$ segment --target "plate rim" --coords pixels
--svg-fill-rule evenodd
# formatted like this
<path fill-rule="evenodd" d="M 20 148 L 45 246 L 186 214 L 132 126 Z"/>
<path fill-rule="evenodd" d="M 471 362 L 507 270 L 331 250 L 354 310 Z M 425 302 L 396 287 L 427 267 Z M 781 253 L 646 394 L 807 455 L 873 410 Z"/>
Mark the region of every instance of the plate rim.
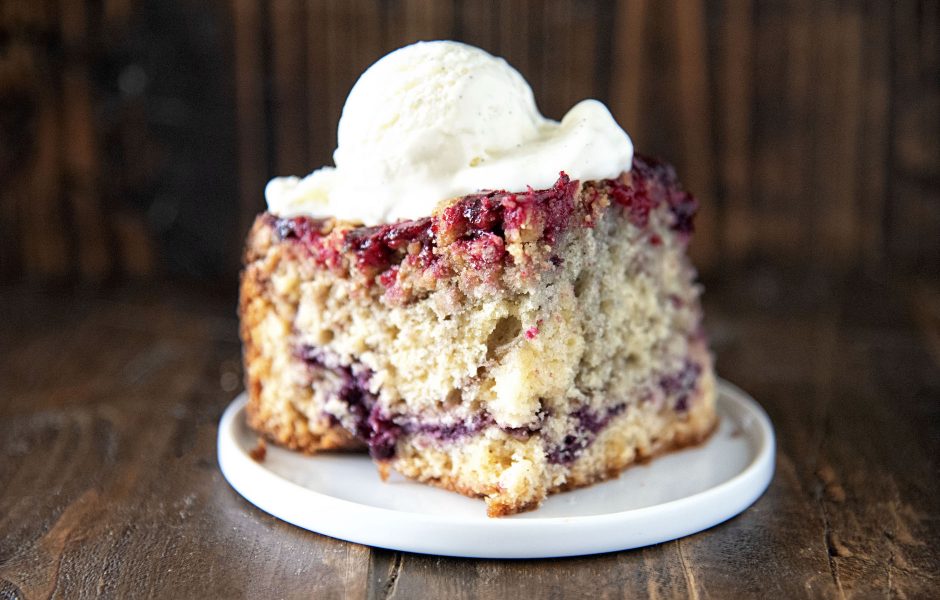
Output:
<path fill-rule="evenodd" d="M 301 528 L 340 539 L 382 548 L 430 554 L 487 558 L 535 558 L 583 555 L 635 548 L 679 538 L 717 525 L 741 513 L 765 492 L 774 475 L 776 448 L 775 432 L 766 411 L 748 394 L 732 383 L 717 378 L 718 401 L 734 403 L 737 414 L 749 414 L 755 424 L 748 431 L 758 431 L 758 447 L 749 463 L 732 477 L 716 485 L 692 494 L 650 506 L 592 515 L 537 517 L 523 519 L 495 518 L 483 521 L 475 517 L 438 515 L 376 506 L 333 496 L 293 482 L 266 468 L 248 456 L 232 433 L 239 424 L 236 420 L 247 404 L 247 392 L 242 392 L 229 403 L 220 419 L 217 440 L 217 459 L 224 479 L 246 500 L 265 512 Z M 679 535 L 649 535 L 645 543 L 605 543 L 587 544 L 588 548 L 560 552 L 545 548 L 531 552 L 499 551 L 499 540 L 490 540 L 490 550 L 465 552 L 426 538 L 422 544 L 404 541 L 391 544 L 381 541 L 384 536 L 352 531 L 342 534 L 341 527 L 331 526 L 325 518 L 319 525 L 312 524 L 317 513 L 357 514 L 359 519 L 397 521 L 399 526 L 423 529 L 445 527 L 458 535 L 486 523 L 486 531 L 503 534 L 526 533 L 577 527 L 602 530 L 654 519 L 659 515 L 723 499 L 733 505 L 725 510 L 711 510 L 707 518 L 688 519 L 694 523 L 688 527 L 678 527 Z M 311 518 L 288 518 L 266 498 L 263 488 L 279 487 L 305 497 Z M 267 481 L 269 485 L 252 487 L 251 480 Z"/>

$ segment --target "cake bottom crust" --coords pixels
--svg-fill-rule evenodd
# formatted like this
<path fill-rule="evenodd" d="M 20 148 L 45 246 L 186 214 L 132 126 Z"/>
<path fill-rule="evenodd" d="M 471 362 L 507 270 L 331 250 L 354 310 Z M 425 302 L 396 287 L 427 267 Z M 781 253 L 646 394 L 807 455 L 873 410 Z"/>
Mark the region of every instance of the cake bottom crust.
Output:
<path fill-rule="evenodd" d="M 678 415 L 672 411 L 656 412 L 638 407 L 614 419 L 571 465 L 542 465 L 548 471 L 554 470 L 555 483 L 547 484 L 543 478 L 535 477 L 508 493 L 490 477 L 469 477 L 465 471 L 456 475 L 440 474 L 429 468 L 430 464 L 450 461 L 443 450 L 425 449 L 412 457 L 399 457 L 389 462 L 379 464 L 380 475 L 385 479 L 390 467 L 407 477 L 444 489 L 486 501 L 488 517 L 501 517 L 536 509 L 548 495 L 588 486 L 618 477 L 627 468 L 636 464 L 643 464 L 665 453 L 701 444 L 708 439 L 717 427 L 718 421 L 715 410 L 715 380 L 709 368 L 702 378 L 700 384 L 690 399 L 688 412 Z M 479 471 L 483 474 L 484 466 Z"/>
<path fill-rule="evenodd" d="M 339 426 L 327 424 L 312 428 L 306 416 L 289 406 L 277 414 L 264 410 L 260 403 L 250 401 L 246 407 L 247 424 L 266 440 L 283 447 L 310 455 L 326 451 L 360 452 L 365 450 L 365 445 Z"/>
<path fill-rule="evenodd" d="M 510 501 L 497 485 L 480 480 L 470 481 L 463 476 L 429 475 L 426 466 L 428 462 L 427 451 L 418 459 L 401 458 L 394 461 L 377 463 L 380 477 L 385 480 L 392 468 L 409 477 L 430 485 L 486 501 L 488 517 L 501 517 L 536 509 L 547 495 L 585 487 L 617 477 L 630 466 L 644 464 L 661 455 L 704 443 L 711 435 L 719 424 L 714 409 L 714 379 L 705 376 L 684 420 L 676 418 L 657 429 L 640 425 L 627 413 L 616 418 L 566 471 L 564 482 L 543 490 L 530 490 L 525 501 Z M 251 402 L 247 408 L 249 425 L 270 442 L 311 455 L 325 450 L 340 451 L 363 451 L 365 446 L 339 427 L 332 427 L 317 435 L 302 425 L 305 420 L 299 412 L 291 419 L 285 419 L 283 414 L 266 418 Z"/>
<path fill-rule="evenodd" d="M 626 468 L 634 464 L 647 462 L 664 453 L 700 444 L 709 438 L 716 428 L 718 420 L 715 408 L 716 398 L 715 379 L 710 366 L 702 376 L 698 387 L 689 400 L 690 410 L 682 415 L 669 411 L 666 422 L 661 428 L 642 419 L 632 420 L 628 414 L 612 423 L 574 464 L 564 484 L 552 489 L 549 493 L 582 487 L 618 476 Z"/>

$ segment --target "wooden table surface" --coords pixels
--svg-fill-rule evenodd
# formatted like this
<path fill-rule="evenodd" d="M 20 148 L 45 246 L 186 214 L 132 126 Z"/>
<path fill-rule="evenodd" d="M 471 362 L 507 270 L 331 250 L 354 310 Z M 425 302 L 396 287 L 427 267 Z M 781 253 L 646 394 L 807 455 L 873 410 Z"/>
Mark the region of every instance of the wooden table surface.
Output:
<path fill-rule="evenodd" d="M 711 283 L 706 297 L 707 321 L 721 374 L 751 392 L 769 412 L 778 432 L 777 471 L 768 492 L 742 515 L 703 533 L 645 549 L 581 558 L 529 561 L 451 559 L 378 550 L 317 535 L 279 521 L 246 503 L 222 478 L 215 457 L 216 422 L 242 384 L 233 296 L 171 286 L 90 292 L 41 292 L 20 287 L 0 289 L 0 598 L 79 597 L 415 598 L 578 597 L 940 597 L 940 509 L 938 478 L 940 450 L 940 295 L 935 289 L 857 276 L 847 279 L 763 269 Z"/>

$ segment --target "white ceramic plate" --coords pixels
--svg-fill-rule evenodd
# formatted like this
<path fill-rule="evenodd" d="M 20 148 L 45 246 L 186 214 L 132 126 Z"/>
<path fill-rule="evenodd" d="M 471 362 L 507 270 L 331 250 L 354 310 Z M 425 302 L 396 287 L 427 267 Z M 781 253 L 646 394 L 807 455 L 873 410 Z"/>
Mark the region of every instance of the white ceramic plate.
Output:
<path fill-rule="evenodd" d="M 719 428 L 705 445 L 666 454 L 645 465 L 630 467 L 617 479 L 549 497 L 539 509 L 507 518 L 487 518 L 483 502 L 393 476 L 384 484 L 366 455 L 331 454 L 309 457 L 269 445 L 265 461 L 258 463 L 248 456 L 258 438 L 244 423 L 245 394 L 235 399 L 222 416 L 218 440 L 218 458 L 223 475 L 239 493 L 262 510 L 302 528 L 341 539 L 383 548 L 430 554 L 487 558 L 537 558 L 581 555 L 629 549 L 671 540 L 707 529 L 742 512 L 764 492 L 773 476 L 775 449 L 774 433 L 768 416 L 750 396 L 728 383 L 720 380 L 717 406 L 721 419 Z"/>

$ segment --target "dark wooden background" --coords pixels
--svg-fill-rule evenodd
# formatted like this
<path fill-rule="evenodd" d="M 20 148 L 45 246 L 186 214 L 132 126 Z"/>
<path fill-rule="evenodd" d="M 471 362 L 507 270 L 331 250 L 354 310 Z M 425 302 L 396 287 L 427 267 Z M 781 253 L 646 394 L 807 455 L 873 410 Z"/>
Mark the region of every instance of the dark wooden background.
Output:
<path fill-rule="evenodd" d="M 685 183 L 704 201 L 693 256 L 705 274 L 769 260 L 798 267 L 813 263 L 835 270 L 870 270 L 932 275 L 940 272 L 940 3 L 933 1 L 756 2 L 745 0 L 598 0 L 498 1 L 334 0 L 324 1 L 202 0 L 4 0 L 0 5 L 0 281 L 106 282 L 117 279 L 173 276 L 233 281 L 246 224 L 263 206 L 262 185 L 275 174 L 302 174 L 331 161 L 337 120 L 346 94 L 360 72 L 387 51 L 419 39 L 451 38 L 470 42 L 507 58 L 530 80 L 543 113 L 558 118 L 580 98 L 605 100 L 641 150 L 675 162 Z"/>
<path fill-rule="evenodd" d="M 559 0 L 538 1 L 278 0 L 0 0 L 0 597 L 543 598 L 753 598 L 940 597 L 940 31 L 940 1 Z M 745 513 L 706 532 L 639 550 L 548 561 L 460 560 L 368 548 L 302 531 L 254 508 L 226 484 L 214 459 L 218 418 L 242 386 L 234 295 L 240 249 L 250 218 L 263 207 L 262 186 L 274 174 L 303 174 L 329 161 L 342 102 L 358 74 L 383 53 L 416 39 L 460 38 L 507 57 L 531 81 L 543 112 L 555 118 L 589 95 L 606 101 L 642 151 L 676 162 L 685 183 L 704 201 L 692 253 L 706 280 L 706 325 L 720 373 L 754 395 L 768 411 L 779 435 L 776 474 L 768 491 Z"/>

